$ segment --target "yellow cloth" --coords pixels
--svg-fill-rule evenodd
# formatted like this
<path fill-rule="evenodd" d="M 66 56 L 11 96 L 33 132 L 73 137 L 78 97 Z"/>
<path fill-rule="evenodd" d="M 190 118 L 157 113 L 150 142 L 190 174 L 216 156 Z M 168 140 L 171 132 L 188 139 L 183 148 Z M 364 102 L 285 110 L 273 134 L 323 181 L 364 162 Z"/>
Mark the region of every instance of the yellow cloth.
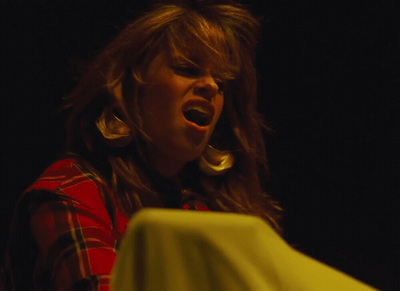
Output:
<path fill-rule="evenodd" d="M 293 249 L 266 223 L 262 219 L 247 215 L 207 212 L 159 209 L 146 209 L 138 212 L 130 221 L 126 235 L 119 250 L 111 281 L 111 291 L 146 291 L 165 290 L 169 291 L 218 290 L 268 290 L 323 291 L 327 290 L 338 291 L 361 291 L 376 290 L 356 280 Z"/>

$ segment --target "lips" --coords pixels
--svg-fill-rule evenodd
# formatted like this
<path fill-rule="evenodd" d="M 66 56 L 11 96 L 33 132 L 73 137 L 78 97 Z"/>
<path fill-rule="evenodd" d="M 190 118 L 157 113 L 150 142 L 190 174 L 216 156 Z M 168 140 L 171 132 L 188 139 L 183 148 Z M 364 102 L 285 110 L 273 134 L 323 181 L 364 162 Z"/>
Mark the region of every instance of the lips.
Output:
<path fill-rule="evenodd" d="M 214 115 L 215 110 L 211 103 L 206 100 L 202 99 L 193 99 L 195 100 L 190 100 L 184 104 L 182 112 L 185 119 L 190 122 L 195 124 L 198 126 L 203 127 L 208 126 L 212 122 Z"/>

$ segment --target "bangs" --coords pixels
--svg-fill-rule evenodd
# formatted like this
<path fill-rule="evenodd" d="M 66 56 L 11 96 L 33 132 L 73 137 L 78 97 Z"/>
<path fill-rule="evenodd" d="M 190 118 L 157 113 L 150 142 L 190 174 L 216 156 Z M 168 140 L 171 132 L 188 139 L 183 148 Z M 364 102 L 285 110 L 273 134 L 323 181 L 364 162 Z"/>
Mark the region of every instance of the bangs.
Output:
<path fill-rule="evenodd" d="M 165 28 L 163 41 L 168 50 L 168 53 L 173 61 L 177 57 L 182 58 L 196 65 L 201 65 L 205 63 L 211 67 L 211 72 L 217 77 L 227 80 L 234 79 L 241 70 L 240 58 L 238 56 L 238 46 L 237 39 L 231 36 L 232 34 L 224 30 L 219 24 L 204 18 L 195 12 L 191 11 L 171 23 Z"/>

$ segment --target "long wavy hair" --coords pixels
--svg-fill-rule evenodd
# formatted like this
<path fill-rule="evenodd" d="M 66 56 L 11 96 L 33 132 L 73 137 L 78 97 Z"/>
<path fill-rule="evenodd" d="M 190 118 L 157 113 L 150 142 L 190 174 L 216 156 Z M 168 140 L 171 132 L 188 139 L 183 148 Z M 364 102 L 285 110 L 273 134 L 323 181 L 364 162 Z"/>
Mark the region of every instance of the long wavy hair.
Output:
<path fill-rule="evenodd" d="M 149 12 L 145 13 L 120 32 L 116 37 L 97 57 L 83 76 L 75 89 L 66 99 L 65 107 L 70 111 L 67 123 L 67 150 L 81 155 L 87 159 L 106 181 L 112 189 L 119 208 L 128 216 L 142 207 L 165 207 L 170 193 L 163 193 L 162 188 L 154 182 L 156 174 L 151 171 L 147 163 L 146 144 L 148 140 L 142 129 L 139 105 L 141 86 L 146 82 L 145 75 L 150 62 L 161 52 L 171 56 L 177 53 L 189 59 L 193 55 L 200 55 L 211 62 L 216 74 L 223 75 L 228 80 L 224 96 L 224 108 L 210 142 L 216 148 L 230 151 L 235 157 L 235 163 L 228 172 L 217 176 L 208 176 L 200 172 L 195 161 L 189 162 L 181 172 L 181 183 L 179 191 L 194 194 L 204 200 L 211 210 L 251 214 L 264 218 L 279 232 L 280 207 L 267 193 L 268 170 L 263 133 L 266 128 L 261 117 L 256 111 L 257 97 L 257 77 L 254 65 L 255 57 L 255 47 L 260 27 L 259 22 L 245 9 L 238 5 L 199 5 L 192 7 L 169 5 L 159 5 Z M 128 133 L 121 139 L 112 140 L 105 138 L 99 131 L 95 121 L 105 112 L 112 112 L 121 123 L 121 132 Z M 116 90 L 122 91 L 122 99 L 115 94 Z"/>

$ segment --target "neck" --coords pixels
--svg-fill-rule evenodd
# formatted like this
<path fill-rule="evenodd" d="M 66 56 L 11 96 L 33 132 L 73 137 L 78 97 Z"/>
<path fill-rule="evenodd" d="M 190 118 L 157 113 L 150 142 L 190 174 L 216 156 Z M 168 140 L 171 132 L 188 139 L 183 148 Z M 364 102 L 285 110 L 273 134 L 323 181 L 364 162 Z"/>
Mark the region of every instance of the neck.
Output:
<path fill-rule="evenodd" d="M 171 158 L 163 154 L 159 151 L 155 149 L 150 149 L 149 152 L 150 162 L 151 168 L 155 169 L 157 171 L 164 177 L 168 179 L 172 179 L 178 175 L 178 174 L 183 168 L 186 164 L 186 163 L 187 162 L 176 159 Z"/>

